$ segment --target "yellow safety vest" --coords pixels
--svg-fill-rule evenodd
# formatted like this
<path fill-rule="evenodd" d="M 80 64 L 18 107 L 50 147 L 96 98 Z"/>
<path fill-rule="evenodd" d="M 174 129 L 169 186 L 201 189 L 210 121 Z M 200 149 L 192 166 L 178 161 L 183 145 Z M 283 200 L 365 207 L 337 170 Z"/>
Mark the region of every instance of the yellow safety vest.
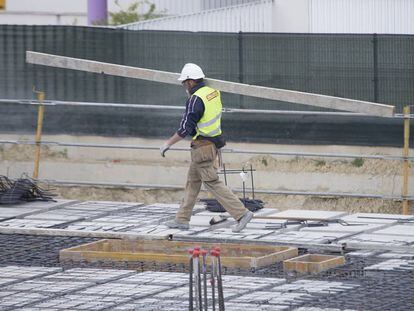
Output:
<path fill-rule="evenodd" d="M 222 133 L 221 128 L 221 121 L 222 105 L 221 100 L 220 91 L 214 89 L 207 86 L 204 86 L 197 90 L 194 94 L 202 99 L 205 109 L 204 113 L 201 119 L 197 122 L 196 134 L 197 135 L 193 136 L 194 141 L 199 135 L 206 137 L 214 137 L 219 135 Z"/>

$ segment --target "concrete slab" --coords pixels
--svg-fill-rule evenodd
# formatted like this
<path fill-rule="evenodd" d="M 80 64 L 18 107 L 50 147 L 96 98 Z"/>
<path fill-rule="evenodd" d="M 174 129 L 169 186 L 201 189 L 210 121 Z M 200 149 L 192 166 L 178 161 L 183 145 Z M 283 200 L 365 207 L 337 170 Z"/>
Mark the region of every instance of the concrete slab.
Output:
<path fill-rule="evenodd" d="M 265 208 L 267 207 L 263 208 L 255 212 L 254 211 L 255 215 L 259 216 L 263 216 L 273 214 L 279 212 L 279 210 L 275 208 Z"/>
<path fill-rule="evenodd" d="M 266 216 L 278 217 L 279 219 L 302 220 L 329 220 L 338 219 L 346 215 L 346 212 L 334 211 L 329 211 L 309 210 L 288 210 L 280 212 L 273 213 Z"/>
<path fill-rule="evenodd" d="M 90 210 L 98 210 L 106 212 L 111 211 L 117 211 L 129 208 L 143 206 L 143 203 L 137 202 L 120 202 L 100 201 L 88 201 L 84 202 L 79 203 L 66 206 L 67 209 Z"/>
<path fill-rule="evenodd" d="M 286 225 L 286 219 L 266 219 L 254 218 L 241 233 L 231 233 L 231 228 L 234 223 L 231 217 L 229 222 L 220 224 L 220 228 L 211 228 L 209 221 L 216 213 L 206 211 L 203 205 L 198 205 L 190 224 L 190 230 L 177 230 L 166 227 L 163 223 L 172 219 L 179 208 L 179 204 L 165 204 L 157 203 L 149 205 L 145 205 L 138 202 L 122 202 L 92 201 L 80 202 L 67 200 L 52 204 L 48 202 L 35 202 L 28 207 L 35 206 L 45 209 L 35 211 L 26 209 L 20 211 L 33 213 L 24 217 L 12 210 L 5 210 L 4 215 L 20 215 L 21 219 L 12 219 L 0 221 L 0 227 L 15 228 L 48 228 L 58 225 L 68 224 L 67 229 L 75 231 L 117 232 L 155 236 L 164 236 L 172 234 L 178 237 L 196 236 L 198 238 L 213 238 L 219 240 L 254 240 L 279 243 L 318 244 L 335 241 L 352 243 L 353 247 L 372 247 L 372 242 L 379 241 L 376 245 L 382 245 L 390 247 L 394 245 L 403 246 L 413 242 L 414 234 L 414 225 L 397 223 L 402 220 L 413 219 L 413 215 L 379 214 L 362 213 L 344 216 L 344 212 L 291 210 L 278 212 L 270 208 L 265 208 L 255 213 L 263 215 L 306 218 L 310 222 L 320 219 L 330 220 L 337 219 L 340 214 L 342 219 L 357 226 L 345 226 L 335 223 L 330 223 L 326 226 L 320 227 L 304 227 L 293 219 Z M 366 235 L 377 228 L 375 239 Z M 380 228 L 389 224 L 389 228 Z M 383 234 L 385 238 L 378 238 Z M 347 238 L 350 234 L 355 236 Z"/>
<path fill-rule="evenodd" d="M 39 278 L 40 279 L 30 280 L 24 281 L 4 287 L 4 290 L 18 292 L 23 291 L 27 291 L 33 293 L 39 293 L 47 295 L 51 293 L 57 293 L 61 294 L 63 293 L 82 289 L 91 284 L 87 282 L 80 282 L 82 281 L 75 282 L 69 281 L 61 282 L 54 280 Z"/>
<path fill-rule="evenodd" d="M 150 271 L 147 271 L 139 273 L 134 273 L 130 275 L 118 280 L 117 282 L 122 283 L 130 283 L 135 284 L 139 283 L 148 284 L 168 286 L 179 286 L 188 284 L 188 274 L 182 273 Z"/>
<path fill-rule="evenodd" d="M 374 230 L 375 228 L 379 228 L 383 226 L 382 224 L 371 224 L 361 223 L 357 225 L 344 225 L 337 223 L 329 223 L 329 224 L 325 226 L 305 227 L 301 228 L 300 231 L 317 232 L 327 232 L 354 233 L 363 232 L 369 230 Z"/>
<path fill-rule="evenodd" d="M 318 294 L 322 295 L 323 294 L 328 295 L 349 290 L 352 290 L 359 287 L 359 285 L 354 283 L 337 282 L 333 281 L 311 280 L 299 280 L 294 282 L 286 284 L 276 286 L 271 289 L 272 291 L 285 292 L 306 292 L 314 294 Z"/>
<path fill-rule="evenodd" d="M 346 254 L 347 256 L 354 257 L 359 257 L 366 258 L 376 256 L 380 257 L 379 256 L 381 255 L 378 255 L 378 251 L 366 250 L 363 250 L 359 251 L 354 251 Z"/>
<path fill-rule="evenodd" d="M 273 233 L 260 238 L 257 240 L 280 242 L 303 243 L 311 243 L 322 244 L 337 240 L 349 234 L 346 233 L 334 232 L 317 232 L 295 231 L 290 232 L 278 233 Z"/>
<path fill-rule="evenodd" d="M 119 223 L 97 222 L 77 222 L 73 224 L 72 224 L 67 227 L 68 230 L 93 231 L 100 231 L 121 232 L 125 232 L 133 229 L 137 227 L 136 225 L 131 225 Z M 141 225 L 146 225 L 149 223 L 147 222 L 143 223 L 143 222 L 137 224 L 138 226 Z"/>
<path fill-rule="evenodd" d="M 227 311 L 251 310 L 262 311 L 276 311 L 291 310 L 291 307 L 282 305 L 265 305 L 250 303 L 252 304 L 244 303 L 237 303 L 229 302 L 231 303 L 226 303 L 225 307 Z"/>
<path fill-rule="evenodd" d="M 414 218 L 414 216 L 410 215 L 391 214 L 371 213 L 355 213 L 357 214 L 348 215 L 340 218 L 343 220 L 347 222 L 367 223 L 388 224 L 395 223 L 399 220 L 403 220 L 412 219 Z"/>
<path fill-rule="evenodd" d="M 244 302 L 260 304 L 277 305 L 281 305 L 292 306 L 299 305 L 303 303 L 303 301 L 298 301 L 307 298 L 312 298 L 312 295 L 304 293 L 285 293 L 266 291 L 262 291 L 260 292 L 249 293 L 242 296 L 236 298 L 230 299 L 230 302 Z"/>
<path fill-rule="evenodd" d="M 129 270 L 77 268 L 64 271 L 60 269 L 52 271 L 48 268 L 10 266 L 0 268 L 0 277 L 2 271 L 17 271 L 20 267 L 22 272 L 51 272 L 49 276 L 35 278 L 29 282 L 24 280 L 14 285 L 13 290 L 1 287 L 0 296 L 0 309 L 10 310 L 15 309 L 30 311 L 71 310 L 129 310 L 152 311 L 156 310 L 179 311 L 188 310 L 188 273 L 150 272 L 139 273 Z M 341 282 L 310 280 L 299 280 L 288 284 L 284 278 L 247 277 L 230 275 L 223 275 L 223 283 L 226 300 L 226 310 L 230 311 L 251 310 L 263 311 L 278 310 L 291 310 L 295 306 L 303 305 L 307 301 L 314 301 L 322 297 L 354 289 L 356 285 L 351 282 Z"/>
<path fill-rule="evenodd" d="M 355 309 L 343 309 L 331 308 L 327 308 L 309 307 L 300 307 L 293 310 L 296 311 L 358 311 Z"/>
<path fill-rule="evenodd" d="M 166 226 L 162 224 L 158 225 L 148 225 L 141 227 L 138 226 L 132 229 L 127 230 L 126 232 L 129 233 L 137 233 L 146 235 L 150 235 L 157 236 L 169 234 L 178 235 L 183 235 L 187 236 L 190 235 L 194 235 L 199 232 L 207 230 L 205 227 L 197 227 L 193 226 L 188 230 L 175 229 L 171 229 Z"/>
<path fill-rule="evenodd" d="M 165 286 L 156 285 L 136 284 L 127 284 L 115 282 L 110 282 L 112 283 L 107 283 L 88 288 L 83 291 L 81 295 L 96 295 L 128 297 L 132 296 L 141 297 L 167 290 L 169 288 Z"/>
<path fill-rule="evenodd" d="M 42 210 L 38 208 L 20 207 L 21 208 L 13 207 L 6 207 L 0 206 L 0 220 L 3 219 L 8 219 L 14 217 L 20 216 L 22 215 L 26 215 L 33 212 L 41 211 Z"/>
<path fill-rule="evenodd" d="M 392 271 L 398 269 L 404 269 L 409 271 L 414 272 L 414 260 L 400 259 L 390 259 L 383 262 L 366 267 L 363 269 L 367 272 L 384 271 Z"/>
<path fill-rule="evenodd" d="M 377 234 L 392 235 L 396 235 L 409 236 L 414 237 L 414 224 L 407 224 L 405 225 L 396 225 L 386 228 L 372 232 L 372 233 Z"/>
<path fill-rule="evenodd" d="M 273 230 L 279 232 L 298 230 L 302 225 L 282 219 L 256 219 L 254 218 L 247 224 L 246 228 L 250 229 L 254 229 Z"/>
<path fill-rule="evenodd" d="M 4 308 L 5 309 L 13 308 L 17 308 L 22 306 L 34 304 L 34 303 L 51 297 L 46 294 L 30 292 L 26 292 L 23 296 L 21 292 L 7 291 L 4 288 L 3 294 L 7 294 L 7 296 L 0 297 L 0 309 Z"/>
<path fill-rule="evenodd" d="M 8 285 L 12 283 L 16 282 L 17 279 L 9 278 L 0 278 L 0 286 L 2 286 L 2 287 L 6 285 Z"/>
<path fill-rule="evenodd" d="M 74 294 L 70 295 L 66 295 L 62 297 L 53 298 L 43 302 L 40 302 L 31 306 L 31 308 L 39 308 L 39 310 L 47 310 L 47 311 L 55 309 L 60 311 L 61 310 L 99 310 L 111 308 L 128 301 L 132 298 L 112 295 L 109 295 L 105 297 L 92 295 Z"/>
<path fill-rule="evenodd" d="M 78 201 L 70 200 L 57 199 L 56 202 L 50 201 L 42 201 L 28 202 L 20 204 L 10 205 L 0 205 L 0 221 L 6 219 L 17 217 L 22 217 L 58 208 L 64 206 L 69 205 Z"/>
<path fill-rule="evenodd" d="M 132 275 L 136 275 L 136 273 L 130 270 L 116 270 L 102 269 L 80 268 L 70 269 L 49 275 L 42 278 L 43 280 L 54 281 L 75 281 L 95 283 L 107 282 L 109 281 L 127 277 Z"/>
<path fill-rule="evenodd" d="M 56 210 L 39 213 L 25 217 L 25 219 L 44 220 L 58 220 L 64 222 L 87 219 L 89 218 L 96 217 L 103 213 L 98 211 L 69 210 L 59 209 L 61 210 Z"/>
<path fill-rule="evenodd" d="M 127 212 L 120 213 L 115 213 L 111 215 L 104 216 L 93 219 L 92 222 L 106 223 L 123 224 L 133 224 L 140 225 L 153 223 L 151 224 L 158 224 L 164 221 L 172 219 L 173 215 L 163 214 L 159 213 L 159 214 L 134 213 Z"/>
<path fill-rule="evenodd" d="M 271 278 L 251 277 L 239 276 L 227 275 L 223 275 L 223 286 L 225 287 L 232 286 L 250 289 L 251 290 L 258 290 L 266 288 L 270 286 L 276 286 L 281 285 L 286 283 L 286 279 L 280 278 Z"/>
<path fill-rule="evenodd" d="M 165 212 L 176 213 L 179 208 L 180 204 L 178 203 L 153 203 L 155 204 L 148 205 L 141 207 L 141 210 L 147 210 L 151 212 L 155 212 L 160 211 Z M 198 212 L 205 211 L 205 205 L 203 204 L 196 204 L 194 207 L 193 212 Z"/>
<path fill-rule="evenodd" d="M 391 259 L 414 259 L 414 253 L 398 252 L 388 252 L 381 254 L 377 255 L 378 258 Z"/>
<path fill-rule="evenodd" d="M 274 233 L 274 230 L 269 230 L 251 229 L 247 228 L 238 233 L 233 233 L 231 227 L 228 228 L 221 228 L 213 229 L 199 233 L 196 234 L 197 237 L 210 237 L 222 239 L 258 239 L 268 234 Z"/>
<path fill-rule="evenodd" d="M 18 204 L 6 205 L 1 205 L 0 210 L 2 207 L 9 208 L 17 208 L 15 209 L 25 208 L 45 210 L 50 210 L 48 209 L 59 207 L 76 203 L 79 201 L 74 200 L 58 199 L 54 199 L 54 201 L 38 201 L 26 202 Z"/>
<path fill-rule="evenodd" d="M 56 273 L 61 271 L 61 268 L 47 267 L 40 267 L 20 266 L 0 266 L 0 278 L 10 278 L 14 279 L 23 280 L 29 279 L 35 277 L 41 277 L 50 274 Z"/>
<path fill-rule="evenodd" d="M 373 245 L 377 244 L 378 246 L 382 245 L 397 246 L 402 246 L 414 243 L 414 236 L 393 235 L 377 234 L 360 234 L 356 236 L 351 237 L 340 240 L 341 243 L 346 243 L 353 247 L 358 247 L 358 245 L 362 245 L 367 244 Z"/>
<path fill-rule="evenodd" d="M 124 304 L 111 308 L 111 310 L 118 311 L 134 311 L 138 310 L 143 311 L 152 311 L 156 310 L 169 311 L 182 311 L 188 309 L 188 302 L 183 300 L 160 299 L 152 298 L 145 298 L 139 300 Z M 226 310 L 231 311 L 227 309 L 227 307 Z"/>
<path fill-rule="evenodd" d="M 193 215 L 191 218 L 190 222 L 190 226 L 195 226 L 210 227 L 210 220 L 213 218 L 207 215 L 200 215 L 202 216 L 197 215 Z"/>
<path fill-rule="evenodd" d="M 56 220 L 46 220 L 26 219 L 13 219 L 1 222 L 0 223 L 0 227 L 4 227 L 23 228 L 49 228 L 54 226 L 63 224 L 67 222 L 67 220 L 62 221 Z"/>

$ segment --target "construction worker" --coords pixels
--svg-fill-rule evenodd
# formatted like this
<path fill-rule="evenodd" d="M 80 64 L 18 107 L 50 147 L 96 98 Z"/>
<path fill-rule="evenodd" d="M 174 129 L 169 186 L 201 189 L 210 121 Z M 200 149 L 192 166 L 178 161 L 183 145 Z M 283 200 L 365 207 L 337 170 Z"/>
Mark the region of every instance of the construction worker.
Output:
<path fill-rule="evenodd" d="M 221 129 L 221 119 L 222 105 L 220 92 L 205 85 L 203 80 L 205 76 L 202 70 L 197 64 L 188 63 L 183 66 L 179 79 L 187 92 L 188 98 L 186 104 L 186 110 L 182 118 L 178 131 L 170 137 L 160 149 L 161 155 L 165 158 L 165 154 L 170 147 L 188 135 L 192 136 L 191 149 L 191 162 L 187 177 L 184 198 L 174 220 L 165 223 L 169 228 L 188 229 L 192 211 L 201 187 L 202 182 L 224 208 L 238 222 L 231 230 L 237 232 L 241 231 L 253 217 L 253 213 L 246 209 L 239 199 L 219 179 L 217 171 L 218 167 L 217 162 L 219 151 L 225 144 Z"/>

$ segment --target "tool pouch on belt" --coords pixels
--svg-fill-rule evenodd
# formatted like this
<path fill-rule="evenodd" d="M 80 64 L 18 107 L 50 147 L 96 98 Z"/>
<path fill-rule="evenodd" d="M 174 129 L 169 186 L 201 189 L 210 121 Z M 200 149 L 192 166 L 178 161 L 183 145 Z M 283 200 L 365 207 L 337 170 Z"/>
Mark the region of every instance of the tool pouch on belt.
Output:
<path fill-rule="evenodd" d="M 196 163 L 200 163 L 209 161 L 213 161 L 216 159 L 217 155 L 217 150 L 215 146 L 212 142 L 205 140 L 197 140 L 192 143 L 191 156 L 192 161 Z"/>

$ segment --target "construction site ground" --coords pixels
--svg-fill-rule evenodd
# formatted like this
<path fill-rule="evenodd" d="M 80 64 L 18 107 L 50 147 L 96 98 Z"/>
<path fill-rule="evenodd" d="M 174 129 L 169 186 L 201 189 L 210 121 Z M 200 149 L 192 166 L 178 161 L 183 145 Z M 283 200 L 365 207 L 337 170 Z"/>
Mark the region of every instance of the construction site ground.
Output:
<path fill-rule="evenodd" d="M 401 200 L 389 198 L 401 195 L 402 165 L 400 161 L 365 159 L 357 157 L 344 158 L 326 157 L 276 156 L 260 154 L 223 153 L 227 169 L 254 168 L 255 198 L 265 201 L 265 207 L 255 215 L 271 215 L 283 211 L 297 215 L 316 215 L 329 220 L 323 224 L 254 219 L 241 234 L 232 233 L 230 227 L 235 223 L 230 220 L 212 228 L 208 222 L 213 215 L 200 205 L 194 210 L 190 231 L 170 230 L 162 223 L 172 219 L 182 198 L 189 158 L 188 151 L 169 150 L 166 158 L 161 158 L 157 149 L 164 141 L 143 139 L 46 135 L 42 140 L 88 144 L 112 144 L 148 146 L 155 150 L 51 146 L 42 146 L 40 170 L 40 179 L 51 181 L 43 186 L 53 188 L 59 199 L 55 202 L 34 202 L 10 206 L 0 206 L 0 310 L 188 310 L 188 268 L 184 265 L 141 262 L 85 261 L 59 261 L 59 251 L 108 237 L 134 239 L 139 237 L 185 241 L 194 241 L 195 245 L 205 242 L 286 245 L 298 247 L 300 254 L 317 254 L 345 255 L 346 264 L 314 275 L 293 274 L 284 271 L 282 263 L 255 269 L 224 268 L 224 295 L 227 310 L 414 310 L 414 300 L 410 294 L 414 291 L 414 217 L 401 215 Z M 374 148 L 343 146 L 295 146 L 228 143 L 227 149 L 267 152 L 295 152 L 388 155 L 401 156 L 400 148 Z M 34 145 L 2 144 L 0 148 L 0 175 L 19 176 L 33 171 Z M 378 195 L 374 197 L 280 195 L 261 193 L 260 190 L 358 193 Z M 240 175 L 227 175 L 228 186 L 241 190 L 242 185 Z M 12 141 L 31 141 L 34 136 L 5 134 L 1 138 Z M 89 185 L 57 185 L 53 180 L 85 182 Z M 252 198 L 250 174 L 246 182 L 246 196 Z M 179 148 L 189 147 L 187 141 L 177 144 Z M 202 192 L 200 198 L 209 198 L 208 192 Z M 414 214 L 414 205 L 410 202 L 410 214 Z M 146 186 L 119 186 L 127 183 Z M 414 169 L 411 163 L 410 176 L 414 176 Z"/>
<path fill-rule="evenodd" d="M 230 228 L 235 223 L 231 219 L 215 226 L 210 226 L 209 221 L 215 213 L 206 211 L 204 205 L 196 205 L 189 230 L 168 229 L 163 223 L 174 218 L 179 204 L 96 201 L 82 201 L 59 199 L 54 202 L 35 202 L 0 207 L 0 310 L 188 310 L 189 275 L 185 265 L 151 262 L 116 262 L 103 260 L 92 262 L 85 260 L 59 261 L 59 251 L 110 236 L 128 239 L 144 238 L 158 240 L 194 241 L 194 245 L 201 245 L 205 242 L 225 243 L 230 242 L 298 246 L 300 254 L 314 253 L 345 255 L 346 264 L 317 274 L 295 274 L 284 271 L 281 263 L 255 269 L 224 268 L 223 283 L 226 310 L 414 310 L 414 299 L 411 294 L 414 290 L 414 217 L 395 214 L 350 213 L 338 211 L 308 210 L 287 210 L 280 212 L 274 208 L 265 208 L 255 212 L 256 216 L 283 216 L 287 219 L 266 219 L 254 218 L 241 233 L 233 233 Z M 316 221 L 287 221 L 293 217 L 307 219 L 326 219 L 323 223 Z"/>
<path fill-rule="evenodd" d="M 277 195 L 266 193 L 260 193 L 255 196 L 266 202 L 266 207 L 274 207 L 280 210 L 298 209 L 338 210 L 352 212 L 401 213 L 401 200 L 391 198 L 401 196 L 402 182 L 402 162 L 398 160 L 380 160 L 358 158 L 359 154 L 401 156 L 402 152 L 400 148 L 383 147 L 279 145 L 228 142 L 226 149 L 235 151 L 282 152 L 340 154 L 356 155 L 348 158 L 322 157 L 305 157 L 292 155 L 274 156 L 263 154 L 245 154 L 233 152 L 223 152 L 223 159 L 227 169 L 249 169 L 251 164 L 254 170 L 254 186 L 257 191 L 300 191 L 320 193 L 341 193 L 374 195 L 370 197 L 332 196 Z M 158 149 L 164 142 L 163 140 L 134 138 L 116 138 L 93 136 L 44 135 L 42 141 L 67 143 L 136 146 L 150 147 L 155 150 L 111 148 L 72 147 L 55 145 L 42 146 L 40 169 L 40 179 L 49 180 L 60 196 L 65 199 L 123 201 L 150 203 L 157 202 L 166 203 L 179 202 L 183 195 L 182 187 L 185 183 L 189 159 L 189 151 L 168 151 L 165 159 L 160 156 Z M 26 173 L 30 176 L 33 171 L 34 145 L 0 144 L 0 175 L 12 176 L 16 177 Z M 2 139 L 14 142 L 34 141 L 33 135 L 2 134 Z M 230 188 L 241 190 L 242 182 L 239 174 L 227 175 L 227 181 Z M 82 186 L 74 184 L 56 185 L 52 180 L 69 181 L 90 183 Z M 251 176 L 246 180 L 246 196 L 252 197 L 251 189 Z M 409 185 L 414 183 L 414 167 L 410 162 Z M 173 147 L 188 148 L 190 142 L 182 141 Z M 148 185 L 148 187 L 127 187 L 120 184 Z M 203 192 L 200 197 L 209 197 L 208 192 Z M 414 204 L 410 203 L 410 213 L 414 211 Z M 159 188 L 150 185 L 172 186 Z"/>

